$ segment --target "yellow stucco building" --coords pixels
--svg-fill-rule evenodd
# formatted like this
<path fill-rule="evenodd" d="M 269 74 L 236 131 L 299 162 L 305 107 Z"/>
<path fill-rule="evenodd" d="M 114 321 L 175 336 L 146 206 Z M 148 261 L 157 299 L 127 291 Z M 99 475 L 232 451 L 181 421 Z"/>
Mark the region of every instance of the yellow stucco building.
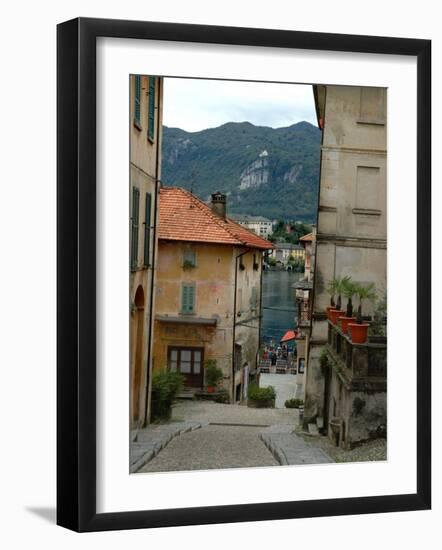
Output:
<path fill-rule="evenodd" d="M 131 75 L 130 80 L 130 257 L 129 263 L 130 269 L 130 415 L 132 427 L 143 426 L 149 417 L 149 396 L 151 352 L 153 328 L 151 311 L 153 304 L 151 298 L 153 290 L 156 249 L 156 216 L 161 165 L 162 109 L 162 79 L 158 77 L 137 75 Z"/>
<path fill-rule="evenodd" d="M 163 186 L 160 191 L 159 209 L 160 213 L 155 303 L 154 344 L 153 355 L 154 369 L 167 369 L 185 374 L 187 388 L 202 389 L 204 385 L 204 362 L 214 358 L 223 372 L 222 384 L 234 401 L 240 401 L 245 395 L 250 372 L 256 369 L 256 360 L 259 344 L 261 301 L 262 256 L 265 251 L 272 248 L 272 244 L 226 217 L 226 197 L 220 193 L 213 194 L 211 207 L 183 189 Z"/>

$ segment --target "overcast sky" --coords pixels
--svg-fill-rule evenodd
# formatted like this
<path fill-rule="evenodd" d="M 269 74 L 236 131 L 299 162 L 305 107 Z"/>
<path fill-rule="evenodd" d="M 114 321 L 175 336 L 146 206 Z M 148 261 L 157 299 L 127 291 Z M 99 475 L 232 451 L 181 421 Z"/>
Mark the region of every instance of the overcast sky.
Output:
<path fill-rule="evenodd" d="M 280 84 L 174 78 L 165 78 L 164 91 L 163 123 L 167 126 L 180 128 L 191 132 L 219 126 L 227 122 L 240 122 L 247 121 L 257 125 L 274 127 L 285 127 L 301 121 L 307 121 L 315 125 L 317 124 L 314 108 L 313 92 L 311 85 Z"/>

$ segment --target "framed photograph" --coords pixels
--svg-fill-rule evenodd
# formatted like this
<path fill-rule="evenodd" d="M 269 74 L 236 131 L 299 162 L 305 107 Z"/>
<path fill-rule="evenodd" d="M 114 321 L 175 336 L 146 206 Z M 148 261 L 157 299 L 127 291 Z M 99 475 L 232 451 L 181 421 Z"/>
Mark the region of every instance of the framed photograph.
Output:
<path fill-rule="evenodd" d="M 58 25 L 58 243 L 57 524 L 78 532 L 430 509 L 431 501 L 430 257 L 431 45 L 429 40 L 81 18 Z"/>

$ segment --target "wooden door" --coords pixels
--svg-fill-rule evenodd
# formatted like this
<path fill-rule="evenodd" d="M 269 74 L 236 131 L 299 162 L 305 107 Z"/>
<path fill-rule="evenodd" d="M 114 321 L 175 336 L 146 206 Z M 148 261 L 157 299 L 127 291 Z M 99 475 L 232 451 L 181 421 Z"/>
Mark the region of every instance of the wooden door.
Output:
<path fill-rule="evenodd" d="M 179 347 L 171 346 L 168 350 L 168 364 L 170 372 L 179 372 L 185 376 L 185 385 L 189 387 L 198 388 L 202 388 L 203 384 L 203 364 L 204 348 L 184 347 Z"/>

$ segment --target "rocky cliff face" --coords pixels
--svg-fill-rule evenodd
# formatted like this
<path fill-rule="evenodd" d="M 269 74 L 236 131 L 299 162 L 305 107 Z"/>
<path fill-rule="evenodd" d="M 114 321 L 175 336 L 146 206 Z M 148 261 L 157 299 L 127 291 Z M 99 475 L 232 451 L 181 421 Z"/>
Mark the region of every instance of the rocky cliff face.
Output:
<path fill-rule="evenodd" d="M 273 129 L 266 127 L 257 127 L 249 123 L 229 123 L 217 128 L 191 133 L 175 128 L 164 127 L 162 181 L 167 185 L 178 185 L 194 191 L 202 200 L 207 200 L 212 192 L 219 190 L 229 194 L 228 211 L 235 213 L 263 215 L 272 219 L 298 219 L 310 222 L 315 222 L 319 171 L 320 130 L 309 123 L 303 122 L 286 128 Z"/>
<path fill-rule="evenodd" d="M 240 175 L 239 190 L 242 191 L 251 187 L 258 187 L 269 182 L 270 172 L 268 166 L 269 165 L 268 152 L 265 150 L 260 153 L 259 158 L 251 163 Z"/>

